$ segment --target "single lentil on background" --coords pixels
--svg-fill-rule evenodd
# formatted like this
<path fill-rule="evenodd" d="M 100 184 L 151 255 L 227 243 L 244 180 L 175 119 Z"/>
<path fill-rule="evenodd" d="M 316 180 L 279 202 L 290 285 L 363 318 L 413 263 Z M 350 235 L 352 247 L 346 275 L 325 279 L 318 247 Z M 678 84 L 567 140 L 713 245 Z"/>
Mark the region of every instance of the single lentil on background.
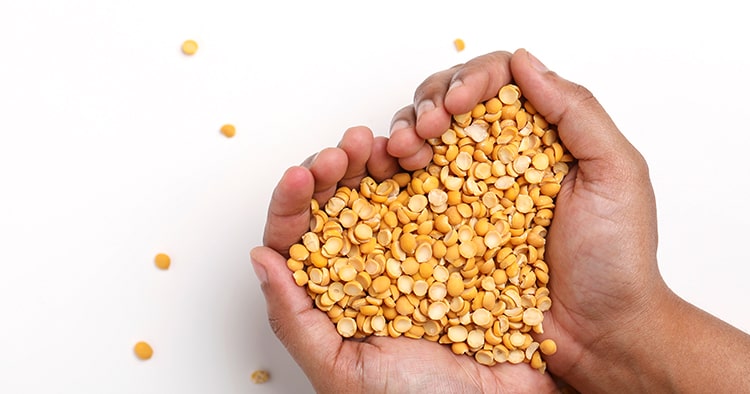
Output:
<path fill-rule="evenodd" d="M 171 259 L 169 255 L 162 253 L 160 253 L 155 256 L 154 261 L 156 266 L 160 269 L 165 270 L 169 269 L 169 268 L 171 264 Z"/>
<path fill-rule="evenodd" d="M 234 125 L 230 124 L 226 124 L 222 126 L 220 130 L 222 134 L 228 138 L 230 138 L 234 137 L 236 133 L 236 129 Z"/>
<path fill-rule="evenodd" d="M 198 48 L 198 45 L 196 41 L 190 39 L 185 41 L 184 41 L 181 48 L 182 48 L 182 52 L 187 55 L 193 55 L 197 52 Z"/>
<path fill-rule="evenodd" d="M 257 370 L 251 373 L 251 380 L 256 384 L 262 384 L 267 382 L 270 378 L 270 374 L 268 371 L 264 370 Z"/>
<path fill-rule="evenodd" d="M 151 358 L 153 354 L 153 350 L 151 346 L 147 342 L 143 341 L 138 341 L 134 347 L 134 351 L 137 357 L 142 360 L 147 360 Z"/>
<path fill-rule="evenodd" d="M 457 51 L 460 52 L 464 50 L 465 48 L 465 41 L 460 38 L 458 38 L 454 40 L 454 45 Z"/>
<path fill-rule="evenodd" d="M 397 174 L 379 184 L 370 177 L 363 178 L 358 189 L 342 187 L 323 205 L 312 199 L 310 229 L 289 251 L 288 265 L 298 286 L 305 287 L 316 307 L 327 314 L 343 338 L 362 338 L 370 335 L 421 338 L 450 346 L 454 354 L 466 354 L 485 366 L 503 362 L 526 363 L 543 373 L 547 367 L 541 356 L 554 354 L 557 346 L 551 338 L 537 343 L 531 334 L 542 334 L 544 313 L 552 307 L 547 286 L 550 270 L 544 259 L 547 229 L 553 217 L 555 199 L 572 158 L 559 140 L 554 125 L 549 125 L 522 96 L 519 87 L 511 84 L 501 87 L 497 96 L 475 106 L 469 113 L 454 115 L 451 127 L 441 136 L 427 141 L 433 149 L 433 160 L 422 170 Z"/>

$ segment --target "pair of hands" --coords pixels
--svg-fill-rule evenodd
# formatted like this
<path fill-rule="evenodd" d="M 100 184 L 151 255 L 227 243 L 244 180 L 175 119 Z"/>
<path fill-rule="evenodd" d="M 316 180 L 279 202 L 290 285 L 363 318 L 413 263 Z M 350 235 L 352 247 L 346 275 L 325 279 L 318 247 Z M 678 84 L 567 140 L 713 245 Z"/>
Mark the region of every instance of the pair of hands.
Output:
<path fill-rule="evenodd" d="M 581 390 L 607 383 L 617 358 L 626 352 L 643 329 L 643 317 L 659 313 L 657 300 L 675 299 L 661 278 L 656 263 L 657 235 L 655 201 L 644 159 L 622 134 L 589 91 L 552 73 L 527 51 L 521 49 L 513 53 L 493 52 L 428 77 L 416 90 L 413 104 L 399 110 L 393 118 L 390 138 L 374 136 L 367 127 L 348 128 L 337 148 L 326 148 L 300 165 L 287 170 L 277 185 L 269 207 L 263 247 L 254 248 L 250 255 L 266 299 L 270 324 L 276 334 L 319 392 L 410 392 L 426 386 L 433 392 L 555 392 L 557 385 L 553 375 Z M 524 95 L 549 122 L 556 125 L 562 141 L 577 161 L 564 181 L 556 201 L 555 216 L 548 233 L 546 255 L 551 270 L 550 289 L 554 307 L 544 315 L 545 333 L 536 339 L 552 338 L 558 343 L 558 353 L 546 358 L 549 373 L 543 375 L 526 365 L 505 363 L 486 368 L 467 356 L 455 356 L 449 347 L 428 341 L 403 338 L 371 337 L 361 341 L 343 340 L 325 313 L 316 310 L 304 289 L 296 286 L 286 265 L 287 250 L 309 228 L 310 198 L 325 202 L 341 184 L 354 188 L 365 175 L 381 181 L 399 171 L 423 168 L 433 155 L 425 140 L 442 134 L 449 127 L 451 114 L 470 112 L 475 104 L 496 95 L 500 87 L 512 81 L 519 86 Z"/>

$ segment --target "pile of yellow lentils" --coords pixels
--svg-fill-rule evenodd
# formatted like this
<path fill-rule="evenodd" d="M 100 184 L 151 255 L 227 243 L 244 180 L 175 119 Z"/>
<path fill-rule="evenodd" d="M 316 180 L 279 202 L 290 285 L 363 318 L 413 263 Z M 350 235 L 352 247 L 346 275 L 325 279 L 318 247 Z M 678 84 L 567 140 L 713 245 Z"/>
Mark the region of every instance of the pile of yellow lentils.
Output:
<path fill-rule="evenodd" d="M 327 313 L 340 335 L 346 338 L 363 338 L 369 335 L 426 339 L 450 346 L 454 353 L 472 356 L 481 364 L 526 363 L 543 373 L 547 367 L 541 356 L 555 353 L 557 344 L 549 339 L 538 343 L 531 334 L 543 332 L 544 313 L 552 304 L 547 284 L 551 273 L 545 259 L 546 234 L 554 214 L 555 200 L 572 159 L 560 141 L 555 127 L 547 122 L 522 95 L 518 87 L 510 83 L 499 90 L 497 96 L 475 106 L 471 112 L 453 116 L 451 127 L 440 137 L 428 141 L 434 151 L 432 161 L 426 168 L 410 173 L 403 172 L 379 183 L 368 177 L 363 179 L 358 190 L 342 187 L 322 207 L 313 199 L 310 228 L 289 251 L 288 265 L 298 286 L 305 287 L 317 308 Z"/>

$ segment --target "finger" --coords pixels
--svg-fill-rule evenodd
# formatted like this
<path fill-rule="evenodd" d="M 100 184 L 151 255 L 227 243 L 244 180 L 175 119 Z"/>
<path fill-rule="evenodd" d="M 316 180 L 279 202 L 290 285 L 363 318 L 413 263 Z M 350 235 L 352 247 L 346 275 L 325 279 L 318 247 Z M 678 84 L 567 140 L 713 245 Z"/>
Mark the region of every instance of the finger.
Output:
<path fill-rule="evenodd" d="M 274 190 L 269 206 L 264 233 L 263 244 L 286 256 L 291 245 L 299 240 L 301 236 L 309 228 L 310 212 L 310 203 L 313 193 L 315 180 L 311 172 L 303 167 L 291 167 L 284 174 Z"/>
<path fill-rule="evenodd" d="M 433 158 L 433 150 L 431 146 L 427 143 L 423 142 L 420 147 L 419 151 L 413 155 L 398 160 L 399 165 L 405 170 L 412 171 L 425 168 Z"/>
<path fill-rule="evenodd" d="M 415 129 L 416 119 L 415 110 L 413 105 L 409 105 L 396 112 L 391 123 L 391 128 L 390 135 L 387 146 L 387 152 L 391 155 L 397 158 L 403 158 L 411 156 L 417 153 L 421 149 L 425 139 L 417 134 Z"/>
<path fill-rule="evenodd" d="M 293 357 L 306 372 L 316 368 L 324 368 L 335 359 L 335 355 L 342 343 L 342 339 L 326 314 L 318 310 L 313 309 L 312 301 L 303 288 L 296 285 L 283 257 L 269 248 L 263 247 L 256 247 L 251 252 L 251 260 L 255 271 L 261 283 L 261 287 L 266 301 L 269 322 L 275 334 Z"/>
<path fill-rule="evenodd" d="M 444 108 L 444 99 L 450 82 L 455 69 L 460 66 L 456 66 L 453 68 L 436 73 L 424 80 L 415 91 L 414 100 L 414 107 L 416 111 L 416 133 L 423 139 L 427 139 L 439 136 L 450 126 L 451 114 Z"/>
<path fill-rule="evenodd" d="M 346 173 L 348 165 L 348 158 L 346 152 L 339 148 L 326 148 L 318 153 L 310 163 L 309 168 L 315 180 L 314 192 L 312 197 L 316 199 L 321 205 L 334 195 L 340 181 Z"/>
<path fill-rule="evenodd" d="M 620 132 L 602 106 L 586 88 L 566 80 L 549 70 L 535 57 L 523 49 L 519 49 L 513 56 L 511 66 L 516 82 L 523 93 L 549 123 L 556 124 L 562 141 L 574 157 L 579 160 L 590 161 L 611 162 L 623 157 L 623 154 L 640 156 L 635 149 Z M 601 174 L 608 176 L 612 174 Z"/>
<path fill-rule="evenodd" d="M 346 153 L 348 160 L 348 166 L 343 177 L 339 182 L 339 185 L 351 188 L 356 188 L 359 186 L 361 179 L 367 175 L 367 162 L 371 155 L 374 137 L 372 132 L 369 128 L 362 126 L 356 126 L 348 129 L 344 134 L 338 146 Z"/>
<path fill-rule="evenodd" d="M 391 131 L 391 135 L 388 141 L 387 148 L 388 154 L 399 159 L 398 162 L 401 167 L 406 170 L 411 171 L 423 168 L 427 166 L 432 158 L 432 149 L 421 136 L 417 135 L 415 127 L 415 121 L 416 117 L 414 107 L 410 105 L 397 112 L 392 122 Z"/>
<path fill-rule="evenodd" d="M 498 51 L 474 58 L 456 70 L 452 77 L 448 90 L 445 94 L 444 104 L 447 112 L 454 114 L 461 114 L 469 112 L 479 103 L 487 100 L 497 95 L 500 88 L 512 81 L 510 66 L 511 53 L 503 51 Z"/>
<path fill-rule="evenodd" d="M 372 178 L 379 182 L 391 177 L 401 170 L 398 163 L 397 159 L 387 153 L 388 138 L 379 136 L 374 138 L 372 150 L 370 158 L 367 163 L 367 168 L 368 172 Z"/>
<path fill-rule="evenodd" d="M 435 74 L 424 81 L 417 90 L 414 103 L 417 109 L 417 121 L 416 126 L 417 134 L 425 139 L 440 136 L 450 125 L 450 116 L 471 111 L 475 105 L 496 95 L 501 87 L 512 80 L 509 63 L 512 55 L 507 52 L 494 52 L 473 59 L 465 64 L 456 66 L 451 69 Z M 430 104 L 434 104 L 434 110 Z"/>

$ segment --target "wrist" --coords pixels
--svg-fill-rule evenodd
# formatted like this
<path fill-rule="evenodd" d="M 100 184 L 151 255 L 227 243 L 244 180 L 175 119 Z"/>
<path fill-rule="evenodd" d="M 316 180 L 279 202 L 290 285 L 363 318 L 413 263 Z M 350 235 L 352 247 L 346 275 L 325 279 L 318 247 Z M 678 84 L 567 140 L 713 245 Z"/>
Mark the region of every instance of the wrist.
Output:
<path fill-rule="evenodd" d="M 651 290 L 646 304 L 642 306 L 640 313 L 627 313 L 632 316 L 629 321 L 618 322 L 618 328 L 603 336 L 582 353 L 580 360 L 572 369 L 568 381 L 581 391 L 590 392 L 748 392 L 750 388 L 750 335 L 703 311 L 677 296 L 664 285 L 658 290 Z"/>
<path fill-rule="evenodd" d="M 660 289 L 652 290 L 644 303 L 634 308 L 628 313 L 623 313 L 618 320 L 611 325 L 612 329 L 605 333 L 583 352 L 580 360 L 573 368 L 569 381 L 582 392 L 611 392 L 616 391 L 651 392 L 673 392 L 677 390 L 675 379 L 667 365 L 672 362 L 674 342 L 683 342 L 686 333 L 680 332 L 681 326 L 674 323 L 680 320 L 680 311 L 685 310 L 685 302 L 664 285 Z"/>

